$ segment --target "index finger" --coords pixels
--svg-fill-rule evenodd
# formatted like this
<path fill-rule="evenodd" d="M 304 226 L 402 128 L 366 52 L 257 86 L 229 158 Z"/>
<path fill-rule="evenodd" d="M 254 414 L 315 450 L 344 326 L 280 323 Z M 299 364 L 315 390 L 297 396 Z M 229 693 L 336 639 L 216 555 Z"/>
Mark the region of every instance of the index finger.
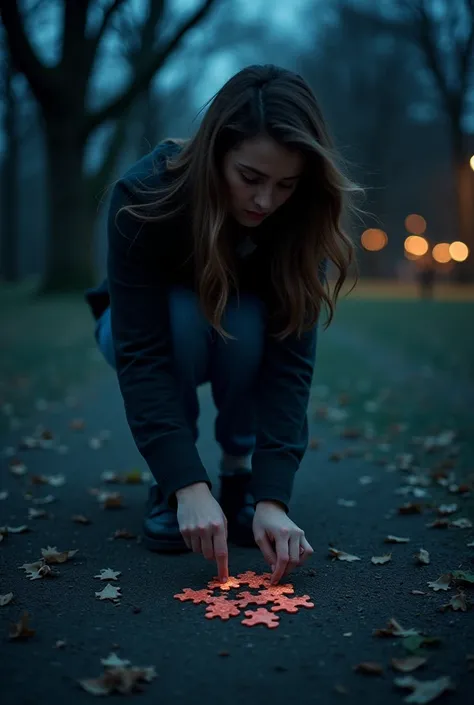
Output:
<path fill-rule="evenodd" d="M 289 538 L 281 538 L 276 541 L 276 546 L 275 548 L 277 556 L 277 560 L 274 572 L 271 579 L 271 583 L 276 584 L 279 582 L 285 572 L 288 564 L 289 556 L 288 544 Z"/>
<path fill-rule="evenodd" d="M 228 553 L 226 537 L 223 531 L 215 534 L 213 539 L 214 547 L 214 554 L 216 559 L 217 565 L 218 578 L 222 581 L 226 581 L 229 577 L 228 562 Z"/>

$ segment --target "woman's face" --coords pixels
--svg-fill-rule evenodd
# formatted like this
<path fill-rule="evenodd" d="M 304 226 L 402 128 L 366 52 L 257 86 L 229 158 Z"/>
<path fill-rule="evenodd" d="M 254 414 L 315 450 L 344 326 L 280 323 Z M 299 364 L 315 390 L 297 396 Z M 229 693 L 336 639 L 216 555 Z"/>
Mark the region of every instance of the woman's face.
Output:
<path fill-rule="evenodd" d="M 264 219 L 273 213 L 288 200 L 295 190 L 303 170 L 304 158 L 299 152 L 291 151 L 268 136 L 260 136 L 242 142 L 239 146 L 231 150 L 225 155 L 223 167 L 224 176 L 230 197 L 230 213 L 240 224 L 249 227 L 255 227 L 262 223 Z"/>

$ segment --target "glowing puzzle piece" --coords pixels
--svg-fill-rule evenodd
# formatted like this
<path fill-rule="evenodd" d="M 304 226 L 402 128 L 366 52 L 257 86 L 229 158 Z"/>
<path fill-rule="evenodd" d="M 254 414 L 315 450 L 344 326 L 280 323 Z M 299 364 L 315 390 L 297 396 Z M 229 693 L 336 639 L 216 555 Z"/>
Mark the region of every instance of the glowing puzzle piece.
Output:
<path fill-rule="evenodd" d="M 268 584 L 264 589 L 259 591 L 261 594 L 265 595 L 270 599 L 275 599 L 283 595 L 288 594 L 294 594 L 294 588 L 292 584 L 288 583 L 281 585 L 272 585 Z"/>
<path fill-rule="evenodd" d="M 246 619 L 241 620 L 241 623 L 247 626 L 255 626 L 261 624 L 265 625 L 269 628 L 275 628 L 279 626 L 279 617 L 268 610 L 264 607 L 261 607 L 254 611 L 251 610 L 245 611 Z"/>
<path fill-rule="evenodd" d="M 298 607 L 313 608 L 315 604 L 310 601 L 310 597 L 308 595 L 304 595 L 300 597 L 287 597 L 283 595 L 276 600 L 276 604 L 271 608 L 271 612 L 285 611 L 289 613 L 296 613 L 299 611 Z"/>
<path fill-rule="evenodd" d="M 231 617 L 237 616 L 240 614 L 240 610 L 238 609 L 236 601 L 227 599 L 227 597 L 216 597 L 211 604 L 209 604 L 204 615 L 208 619 L 212 619 L 218 617 L 223 620 L 227 620 Z"/>
<path fill-rule="evenodd" d="M 237 579 L 238 579 L 241 585 L 247 585 L 251 588 L 257 589 L 261 587 L 265 587 L 269 582 L 271 577 L 271 573 L 263 573 L 262 575 L 258 575 L 253 571 L 247 571 L 237 575 Z"/>
<path fill-rule="evenodd" d="M 195 590 L 188 588 L 184 588 L 182 593 L 175 594 L 174 598 L 179 600 L 183 602 L 186 601 L 191 601 L 195 604 L 205 603 L 209 603 L 213 598 L 210 589 Z"/>
<path fill-rule="evenodd" d="M 226 582 L 221 582 L 216 576 L 212 581 L 208 582 L 208 587 L 210 590 L 218 588 L 224 591 L 228 591 L 233 588 L 240 588 L 240 582 L 235 578 L 230 575 Z"/>
<path fill-rule="evenodd" d="M 264 605 L 271 601 L 271 598 L 266 595 L 262 594 L 253 594 L 248 591 L 239 592 L 236 597 L 238 598 L 237 602 L 239 607 L 244 608 L 248 606 L 249 604 Z"/>

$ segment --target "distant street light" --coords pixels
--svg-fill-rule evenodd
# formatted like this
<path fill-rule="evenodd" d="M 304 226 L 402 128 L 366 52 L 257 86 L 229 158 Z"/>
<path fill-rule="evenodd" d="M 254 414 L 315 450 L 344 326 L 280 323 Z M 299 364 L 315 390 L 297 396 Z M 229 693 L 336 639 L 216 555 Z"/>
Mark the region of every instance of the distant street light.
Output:
<path fill-rule="evenodd" d="M 449 253 L 452 259 L 457 262 L 462 262 L 466 260 L 469 255 L 469 249 L 466 244 L 460 241 L 455 241 L 450 244 L 449 249 Z"/>
<path fill-rule="evenodd" d="M 450 252 L 450 243 L 438 243 L 433 247 L 432 254 L 434 260 L 439 263 L 448 263 L 452 258 Z"/>
<path fill-rule="evenodd" d="M 470 162 L 469 161 L 470 165 L 470 166 L 473 171 L 474 171 L 474 154 L 472 157 L 471 155 Z"/>

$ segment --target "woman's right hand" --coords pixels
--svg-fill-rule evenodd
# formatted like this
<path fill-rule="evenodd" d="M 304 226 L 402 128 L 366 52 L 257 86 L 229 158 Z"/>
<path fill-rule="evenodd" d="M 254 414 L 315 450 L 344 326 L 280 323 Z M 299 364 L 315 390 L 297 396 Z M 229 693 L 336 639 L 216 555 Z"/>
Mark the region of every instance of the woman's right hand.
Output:
<path fill-rule="evenodd" d="M 206 483 L 196 483 L 175 491 L 178 505 L 177 516 L 180 530 L 186 544 L 195 553 L 202 553 L 207 560 L 216 560 L 218 577 L 222 582 L 229 578 L 228 563 L 227 532 L 227 520 L 219 504 L 213 496 Z"/>

